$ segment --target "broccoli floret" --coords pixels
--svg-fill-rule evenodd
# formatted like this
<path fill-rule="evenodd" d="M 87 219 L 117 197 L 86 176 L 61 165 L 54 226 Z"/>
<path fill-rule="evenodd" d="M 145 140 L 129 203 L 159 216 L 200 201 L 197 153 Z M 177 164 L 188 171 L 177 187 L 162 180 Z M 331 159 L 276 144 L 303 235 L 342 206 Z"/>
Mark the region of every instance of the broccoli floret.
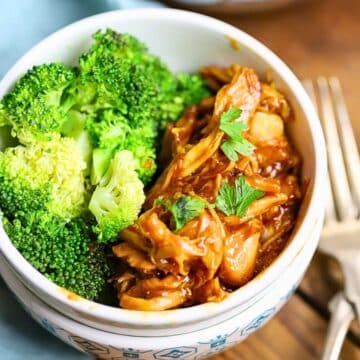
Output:
<path fill-rule="evenodd" d="M 88 119 L 86 123 L 86 128 L 88 131 L 92 143 L 95 148 L 116 148 L 119 144 L 123 144 L 127 136 L 131 130 L 131 128 L 126 117 L 117 111 L 113 109 L 109 109 L 99 113 L 98 117 L 93 117 Z"/>
<path fill-rule="evenodd" d="M 2 98 L 3 114 L 1 117 L 6 119 L 6 123 L 11 125 L 13 133 L 24 143 L 28 143 L 38 139 L 42 140 L 51 138 L 53 132 L 59 132 L 66 118 L 66 110 L 61 106 L 64 89 L 75 79 L 75 72 L 72 68 L 62 64 L 54 63 L 35 66 L 17 81 L 12 91 Z M 5 120 L 0 120 L 3 124 Z"/>
<path fill-rule="evenodd" d="M 90 300 L 101 301 L 108 290 L 107 280 L 110 275 L 110 267 L 107 261 L 105 249 L 94 241 L 90 226 L 80 217 L 67 222 L 62 217 L 54 216 L 45 211 L 38 210 L 21 215 L 17 214 L 12 221 L 4 217 L 3 222 L 4 228 L 15 246 L 32 265 L 54 283 Z"/>
<path fill-rule="evenodd" d="M 155 143 L 157 136 L 159 113 L 158 87 L 149 71 L 146 67 L 146 63 L 136 63 L 129 57 L 119 57 L 120 51 L 124 45 L 124 51 L 144 51 L 144 46 L 127 46 L 128 40 L 136 44 L 137 40 L 129 36 L 124 36 L 125 41 L 120 40 L 124 35 L 111 33 L 115 40 L 111 42 L 109 32 L 103 34 L 99 33 L 95 35 L 96 43 L 80 60 L 80 75 L 81 81 L 74 83 L 68 92 L 72 94 L 85 93 L 87 88 L 96 89 L 96 94 L 89 96 L 92 102 L 82 105 L 77 109 L 89 115 L 86 121 L 86 128 L 90 136 L 91 142 L 94 148 L 92 160 L 91 180 L 93 185 L 97 184 L 107 169 L 115 153 L 119 150 L 126 149 L 131 150 L 136 148 L 135 156 L 138 172 L 142 181 L 146 183 L 150 180 L 155 171 Z M 140 136 L 146 131 L 146 137 L 136 138 L 136 142 L 130 139 L 135 139 L 135 133 Z M 104 36 L 104 41 L 100 41 L 101 36 Z"/>
<path fill-rule="evenodd" d="M 0 205 L 6 216 L 10 215 L 3 209 L 10 208 L 9 213 L 13 213 L 17 209 L 21 209 L 25 212 L 31 212 L 31 202 L 45 201 L 47 210 L 64 218 L 71 218 L 79 215 L 85 207 L 85 197 L 84 176 L 83 172 L 86 166 L 83 160 L 79 148 L 73 139 L 61 137 L 57 134 L 51 141 L 41 141 L 25 147 L 21 145 L 11 148 L 7 148 L 4 152 L 0 152 Z"/>
<path fill-rule="evenodd" d="M 136 64 L 128 59 L 117 59 L 107 55 L 99 58 L 97 63 L 93 68 L 91 74 L 81 74 L 83 79 L 81 83 L 86 87 L 90 86 L 91 88 L 95 86 L 97 90 L 92 102 L 81 107 L 81 111 L 85 111 L 90 114 L 96 113 L 108 109 L 115 109 L 117 113 L 123 115 L 129 124 L 133 127 L 142 125 L 144 121 L 155 121 L 151 117 L 152 115 L 159 116 L 159 90 L 156 81 L 145 64 Z"/>
<path fill-rule="evenodd" d="M 168 91 L 164 93 L 161 108 L 161 123 L 160 128 L 163 129 L 169 121 L 175 121 L 179 119 L 185 109 L 190 105 L 195 104 L 199 104 L 201 100 L 209 96 L 211 91 L 207 88 L 203 79 L 197 75 L 194 75 L 183 73 L 176 75 L 176 86 Z"/>
<path fill-rule="evenodd" d="M 25 147 L 21 145 L 13 148 L 8 148 L 0 154 L 0 210 L 5 230 L 16 247 L 32 265 L 55 283 L 91 300 L 98 300 L 106 288 L 109 269 L 106 256 L 103 248 L 95 243 L 95 237 L 91 230 L 91 225 L 78 216 L 86 212 L 86 196 L 83 172 L 85 166 L 79 149 L 73 139 L 67 138 L 62 138 L 58 135 L 51 140 L 29 145 Z"/>
<path fill-rule="evenodd" d="M 102 243 L 109 242 L 115 238 L 120 231 L 134 223 L 138 216 L 145 198 L 143 188 L 143 184 L 139 179 L 135 169 L 135 163 L 132 153 L 126 150 L 118 151 L 112 160 L 107 171 L 96 188 L 90 200 L 89 209 L 96 218 L 98 225 L 94 230 L 99 234 L 98 241 Z"/>
<path fill-rule="evenodd" d="M 139 177 L 142 181 L 145 184 L 149 183 L 155 173 L 157 167 L 155 162 L 156 158 L 156 148 L 154 145 L 156 139 L 154 137 L 154 131 L 151 123 L 149 123 L 140 128 L 134 129 L 128 135 L 124 144 L 123 149 L 131 151 L 134 157 L 135 163 L 135 169 Z"/>
<path fill-rule="evenodd" d="M 4 126 L 10 125 L 10 124 L 7 118 L 6 113 L 4 109 L 4 107 L 1 101 L 0 104 L 0 128 Z"/>
<path fill-rule="evenodd" d="M 107 108 L 120 101 L 118 109 L 124 110 L 124 100 L 130 107 L 140 105 L 136 111 L 148 113 L 143 117 L 150 121 L 157 121 L 163 118 L 163 126 L 165 121 L 173 121 L 177 120 L 186 107 L 191 104 L 197 104 L 205 97 L 209 96 L 210 92 L 204 80 L 199 75 L 180 74 L 175 76 L 158 57 L 150 53 L 143 43 L 129 34 L 121 34 L 109 29 L 104 32 L 99 31 L 93 35 L 95 42 L 88 52 L 80 57 L 80 78 L 82 78 L 82 88 L 90 87 L 92 90 L 87 98 L 97 103 L 98 107 Z M 132 122 L 139 114 L 126 112 L 128 121 Z M 101 93 L 99 100 L 95 93 L 96 83 L 104 84 L 106 88 L 102 87 L 96 91 Z M 150 119 L 148 115 L 154 116 Z"/>
<path fill-rule="evenodd" d="M 92 155 L 93 147 L 89 132 L 85 128 L 87 120 L 89 116 L 85 114 L 75 110 L 70 110 L 68 113 L 68 118 L 64 124 L 61 130 L 61 134 L 67 137 L 74 139 L 82 155 L 82 157 L 86 164 L 86 168 L 85 175 L 88 175 L 90 172 Z"/>
<path fill-rule="evenodd" d="M 117 151 L 125 149 L 133 152 L 136 163 L 136 170 L 145 185 L 150 181 L 155 171 L 156 144 L 159 133 L 165 126 L 167 122 L 177 120 L 187 106 L 193 103 L 197 103 L 209 93 L 204 81 L 197 75 L 181 74 L 175 77 L 158 57 L 150 54 L 144 44 L 129 34 L 119 34 L 111 30 L 94 34 L 95 43 L 86 54 L 82 55 L 79 61 L 80 67 L 79 80 L 73 83 L 68 90 L 68 96 L 73 98 L 73 102 L 78 104 L 76 109 L 89 114 L 86 124 L 94 148 L 91 174 L 92 184 L 96 185 L 104 174 L 114 155 Z"/>
<path fill-rule="evenodd" d="M 93 186 L 97 184 L 105 173 L 115 153 L 120 150 L 128 150 L 132 152 L 136 163 L 136 170 L 140 178 L 145 184 L 149 182 L 154 174 L 156 169 L 156 165 L 155 161 L 156 155 L 156 150 L 154 145 L 157 133 L 153 123 L 149 121 L 140 127 L 131 128 L 126 118 L 121 114 L 113 110 L 105 110 L 98 118 L 94 118 L 87 122 L 87 128 L 94 146 L 91 177 Z"/>
<path fill-rule="evenodd" d="M 115 152 L 115 148 L 97 148 L 93 150 L 92 157 L 92 164 L 90 181 L 93 186 L 97 185 L 106 172 L 113 157 Z"/>
<path fill-rule="evenodd" d="M 146 46 L 140 41 L 131 35 L 126 33 L 118 33 L 108 28 L 105 32 L 98 30 L 93 36 L 94 42 L 89 51 L 81 56 L 79 62 L 82 73 L 92 73 L 93 69 L 105 58 L 109 57 L 115 60 L 122 59 L 129 59 L 134 64 L 140 64 L 152 62 L 160 62 L 158 58 L 148 53 Z"/>
<path fill-rule="evenodd" d="M 126 138 L 131 129 L 125 117 L 114 109 L 109 109 L 99 113 L 98 117 L 89 118 L 86 125 L 91 141 L 94 147 L 92 155 L 91 183 L 96 186 L 105 173 L 116 151 L 124 148 Z"/>
<path fill-rule="evenodd" d="M 162 129 L 168 121 L 174 121 L 178 120 L 185 108 L 192 104 L 197 104 L 204 98 L 211 94 L 205 82 L 200 76 L 182 73 L 175 76 L 157 56 L 151 54 L 143 43 L 129 34 L 120 34 L 108 29 L 105 33 L 98 32 L 94 35 L 95 43 L 88 53 L 80 59 L 80 68 L 85 70 L 86 74 L 91 74 L 101 82 L 105 81 L 108 85 L 109 94 L 103 93 L 103 106 L 108 106 L 113 102 L 108 99 L 115 95 L 116 99 L 123 98 L 123 94 L 132 95 L 133 91 L 129 85 L 135 86 L 135 95 L 141 95 L 141 100 L 131 98 L 126 99 L 131 106 L 138 104 L 132 113 L 130 108 L 126 113 L 130 122 L 134 122 L 138 118 L 155 121 Z M 127 74 L 129 80 L 126 84 L 126 76 L 122 75 L 127 66 L 132 68 Z M 123 90 L 118 83 L 119 76 L 125 85 Z M 137 90 L 142 88 L 146 89 L 139 94 Z M 114 64 L 119 64 L 116 70 Z M 129 72 L 132 77 L 129 79 Z M 119 107 L 123 106 L 122 102 Z"/>
<path fill-rule="evenodd" d="M 109 29 L 103 33 L 99 31 L 93 35 L 95 42 L 88 52 L 82 55 L 79 60 L 80 76 L 67 91 L 67 97 L 69 102 L 75 103 L 76 108 L 89 113 L 109 108 L 113 108 L 127 115 L 133 106 L 138 105 L 146 104 L 146 100 L 152 100 L 151 97 L 157 93 L 157 85 L 149 80 L 146 59 L 147 53 L 144 45 L 132 36 L 125 34 L 119 34 Z"/>

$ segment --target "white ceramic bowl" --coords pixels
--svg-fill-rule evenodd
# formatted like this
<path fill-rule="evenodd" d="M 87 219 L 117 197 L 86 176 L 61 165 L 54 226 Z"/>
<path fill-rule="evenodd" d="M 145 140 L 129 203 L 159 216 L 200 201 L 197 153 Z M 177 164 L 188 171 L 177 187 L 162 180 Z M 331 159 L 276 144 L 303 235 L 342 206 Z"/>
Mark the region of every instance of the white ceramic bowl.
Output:
<path fill-rule="evenodd" d="M 294 258 L 287 270 L 280 278 L 275 281 L 274 285 L 264 296 L 242 312 L 218 324 L 187 334 L 182 334 L 170 336 L 160 336 L 154 331 L 151 336 L 134 336 L 115 334 L 96 329 L 73 320 L 50 307 L 26 288 L 3 256 L 0 255 L 0 271 L 5 281 L 26 311 L 42 326 L 51 333 L 75 348 L 93 355 L 100 359 L 136 359 L 147 360 L 200 359 L 213 355 L 230 347 L 243 340 L 273 317 L 294 292 L 296 287 L 308 265 L 308 259 L 313 255 L 317 244 L 313 236 L 319 236 L 321 229 L 321 221 L 319 221 L 301 252 L 307 256 Z"/>
<path fill-rule="evenodd" d="M 137 36 L 147 44 L 152 52 L 159 55 L 174 71 L 195 71 L 201 66 L 211 64 L 226 65 L 237 63 L 253 67 L 261 76 L 265 76 L 266 71 L 271 70 L 276 86 L 287 95 L 294 109 L 296 120 L 289 125 L 288 132 L 303 159 L 303 177 L 310 180 L 308 189 L 293 236 L 288 245 L 272 265 L 253 280 L 232 294 L 225 300 L 219 304 L 210 303 L 189 308 L 160 312 L 148 312 L 132 311 L 105 306 L 76 297 L 49 281 L 31 266 L 15 248 L 0 225 L 0 251 L 16 275 L 27 288 L 43 301 L 60 312 L 77 321 L 105 331 L 119 334 L 152 337 L 155 331 L 157 336 L 184 334 L 202 330 L 230 319 L 247 311 L 274 289 L 276 283 L 282 289 L 280 280 L 289 277 L 288 270 L 292 262 L 299 258 L 306 266 L 311 260 L 312 252 L 304 252 L 306 245 L 310 241 L 314 247 L 319 240 L 319 231 L 315 231 L 320 225 L 323 214 L 324 187 L 326 172 L 326 154 L 321 128 L 315 111 L 305 91 L 298 80 L 285 64 L 267 48 L 256 40 L 243 32 L 220 21 L 201 15 L 184 11 L 160 9 L 147 9 L 110 12 L 91 17 L 75 23 L 55 33 L 44 40 L 31 50 L 13 66 L 0 83 L 0 98 L 4 95 L 24 72 L 36 64 L 53 61 L 61 61 L 71 64 L 75 64 L 79 55 L 89 47 L 92 33 L 99 29 L 108 27 Z M 298 281 L 300 276 L 291 276 L 292 288 Z M 255 317 L 262 313 L 251 313 Z M 240 46 L 232 46 L 235 41 Z"/>

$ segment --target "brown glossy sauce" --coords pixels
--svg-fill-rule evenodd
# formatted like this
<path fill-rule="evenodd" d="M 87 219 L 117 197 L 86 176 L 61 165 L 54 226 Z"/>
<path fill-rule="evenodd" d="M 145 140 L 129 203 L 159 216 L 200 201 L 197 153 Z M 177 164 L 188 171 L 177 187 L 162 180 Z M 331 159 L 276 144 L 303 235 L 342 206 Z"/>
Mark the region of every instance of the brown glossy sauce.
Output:
<path fill-rule="evenodd" d="M 146 311 L 168 309 L 212 301 L 221 301 L 232 291 L 242 286 L 270 265 L 286 245 L 295 223 L 302 196 L 300 185 L 300 159 L 292 147 L 284 131 L 284 126 L 293 116 L 286 98 L 270 84 L 261 84 L 253 70 L 235 65 L 228 68 L 208 67 L 200 71 L 214 88 L 215 97 L 204 100 L 198 107 L 192 105 L 178 122 L 169 125 L 164 135 L 161 157 L 163 172 L 148 193 L 143 212 L 136 223 L 120 233 L 120 243 L 112 249 L 124 269 L 115 280 L 121 307 Z M 227 182 L 232 186 L 241 175 L 248 185 L 263 192 L 263 196 L 250 203 L 243 216 L 227 215 L 214 206 L 206 207 L 176 233 L 174 220 L 168 209 L 154 201 L 159 198 L 171 204 L 182 196 L 201 198 L 210 204 L 214 204 L 222 183 Z M 221 114 L 232 108 L 242 109 L 241 120 L 248 124 L 248 129 L 242 135 L 255 146 L 256 150 L 249 156 L 238 155 L 238 161 L 230 161 L 222 151 L 222 144 L 229 139 L 219 128 Z"/>

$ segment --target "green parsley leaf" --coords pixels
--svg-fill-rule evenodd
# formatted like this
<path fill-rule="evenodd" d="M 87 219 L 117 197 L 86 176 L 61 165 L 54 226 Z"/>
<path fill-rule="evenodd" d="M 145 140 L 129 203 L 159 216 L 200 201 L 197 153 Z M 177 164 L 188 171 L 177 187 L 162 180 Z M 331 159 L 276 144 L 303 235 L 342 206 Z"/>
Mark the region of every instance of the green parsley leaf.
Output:
<path fill-rule="evenodd" d="M 248 129 L 248 125 L 241 121 L 233 122 L 240 117 L 242 112 L 240 109 L 232 108 L 222 114 L 220 120 L 220 130 L 224 132 L 230 138 L 221 145 L 221 149 L 229 160 L 234 161 L 238 160 L 238 153 L 246 156 L 251 154 L 255 147 L 250 142 L 243 138 L 242 133 L 243 131 Z"/>
<path fill-rule="evenodd" d="M 175 225 L 175 232 L 179 231 L 182 228 L 191 220 L 198 216 L 203 209 L 207 206 L 207 202 L 203 200 L 198 198 L 194 198 L 190 196 L 182 196 L 177 199 L 174 203 L 170 205 L 166 203 L 162 198 L 158 198 L 155 203 L 164 206 L 172 214 Z"/>
<path fill-rule="evenodd" d="M 232 139 L 229 139 L 222 144 L 221 147 L 222 150 L 228 159 L 232 161 L 237 161 L 238 159 L 238 153 L 245 155 L 250 154 L 251 154 L 254 148 L 254 146 L 249 142 L 245 140 L 244 142 L 240 142 L 236 140 Z"/>
<path fill-rule="evenodd" d="M 252 202 L 260 198 L 264 195 L 264 192 L 257 189 L 252 188 L 246 181 L 244 176 L 240 176 L 235 182 L 235 186 L 230 186 L 228 182 L 223 183 L 219 190 L 219 194 L 216 198 L 215 207 L 228 216 L 235 215 L 242 218 L 245 214 L 247 209 Z"/>
<path fill-rule="evenodd" d="M 235 108 L 230 108 L 230 109 L 223 113 L 222 113 L 221 117 L 221 121 L 224 122 L 231 122 L 235 120 L 241 116 L 243 110 Z"/>

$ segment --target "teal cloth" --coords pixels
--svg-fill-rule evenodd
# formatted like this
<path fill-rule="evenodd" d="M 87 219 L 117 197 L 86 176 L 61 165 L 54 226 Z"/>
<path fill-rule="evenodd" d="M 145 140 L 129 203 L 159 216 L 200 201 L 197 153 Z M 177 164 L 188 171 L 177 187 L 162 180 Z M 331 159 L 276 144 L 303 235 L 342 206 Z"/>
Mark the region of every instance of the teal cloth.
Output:
<path fill-rule="evenodd" d="M 79 19 L 102 12 L 123 8 L 149 7 L 162 6 L 157 1 L 143 0 L 17 0 L 8 1 L 0 0 L 0 77 L 2 77 L 15 61 L 34 45 L 46 36 L 60 28 Z M 0 278 L 0 360 L 55 360 L 59 359 L 74 360 L 88 359 L 87 356 L 78 352 L 62 342 L 43 329 L 29 317 L 20 306 Z"/>

